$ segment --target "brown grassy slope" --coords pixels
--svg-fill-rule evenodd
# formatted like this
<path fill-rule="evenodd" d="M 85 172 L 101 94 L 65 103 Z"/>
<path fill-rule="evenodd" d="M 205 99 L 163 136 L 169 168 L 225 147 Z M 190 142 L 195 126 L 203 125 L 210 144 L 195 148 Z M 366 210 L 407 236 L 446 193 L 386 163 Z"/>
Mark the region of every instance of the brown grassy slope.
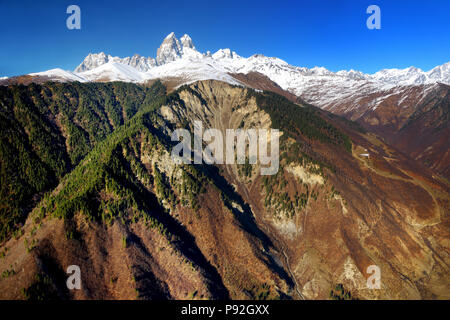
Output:
<path fill-rule="evenodd" d="M 311 175 L 292 175 L 292 163 L 282 163 L 283 175 L 287 181 L 287 187 L 280 187 L 282 180 L 276 181 L 272 188 L 278 195 L 288 192 L 291 198 L 295 192 L 304 193 L 309 190 L 309 196 L 307 207 L 287 213 L 274 206 L 264 204 L 266 195 L 257 168 L 248 179 L 240 174 L 236 165 L 224 166 L 225 176 L 249 205 L 260 229 L 267 234 L 277 248 L 278 260 L 283 262 L 284 269 L 297 281 L 297 288 L 307 298 L 327 298 L 331 288 L 337 283 L 344 283 L 353 293 L 361 298 L 449 298 L 448 257 L 448 230 L 449 186 L 433 178 L 432 172 L 407 158 L 372 135 L 358 132 L 339 121 L 329 119 L 351 136 L 353 143 L 352 153 L 348 153 L 337 147 L 302 138 L 302 150 L 313 158 L 329 164 L 332 169 L 325 169 L 324 184 L 318 183 L 307 165 L 302 168 Z M 198 98 L 187 93 L 180 94 L 186 106 L 174 106 L 161 112 L 174 121 L 182 116 L 192 121 L 196 119 L 207 119 L 211 127 L 225 129 L 239 126 L 244 118 L 244 128 L 271 126 L 266 114 L 255 109 L 252 101 L 243 102 L 244 89 L 232 88 L 227 85 L 207 81 L 190 85 L 207 103 L 209 109 L 201 109 Z M 381 266 L 383 290 L 370 290 L 366 288 L 367 267 L 373 264 Z M 370 154 L 369 159 L 361 155 L 366 152 Z M 311 197 L 312 192 L 319 195 Z"/>

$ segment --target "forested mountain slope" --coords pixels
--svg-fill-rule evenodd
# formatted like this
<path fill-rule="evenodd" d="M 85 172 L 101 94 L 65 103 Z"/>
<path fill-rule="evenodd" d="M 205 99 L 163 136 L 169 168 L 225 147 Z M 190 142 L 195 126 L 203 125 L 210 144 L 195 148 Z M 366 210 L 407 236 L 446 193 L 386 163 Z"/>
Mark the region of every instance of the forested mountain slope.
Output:
<path fill-rule="evenodd" d="M 0 133 L 2 138 L 0 142 L 1 176 L 0 205 L 0 242 L 15 230 L 14 224 L 23 222 L 31 205 L 45 192 L 56 186 L 59 180 L 80 162 L 95 145 L 133 116 L 142 107 L 151 105 L 156 100 L 165 94 L 165 88 L 157 81 L 152 87 L 141 87 L 126 83 L 90 84 L 71 83 L 48 83 L 44 86 L 33 84 L 27 86 L 19 85 L 0 88 Z"/>
<path fill-rule="evenodd" d="M 306 104 L 297 105 L 279 95 L 208 80 L 194 83 L 167 94 L 159 81 L 148 87 L 121 83 L 55 84 L 1 87 L 2 121 L 1 132 L 2 228 L 0 297 L 4 298 L 65 299 L 120 298 L 124 299 L 243 298 L 253 299 L 382 298 L 449 298 L 448 239 L 449 186 L 433 178 L 432 174 L 353 123 Z M 194 121 L 201 121 L 205 128 L 216 128 L 225 134 L 226 129 L 280 128 L 280 169 L 276 175 L 260 176 L 260 164 L 198 165 L 176 165 L 169 154 L 175 144 L 169 134 L 177 128 L 193 129 Z M 69 291 L 65 284 L 68 265 L 81 266 L 83 289 Z M 377 264 L 382 272 L 382 289 L 373 290 L 366 287 L 367 268 Z"/>

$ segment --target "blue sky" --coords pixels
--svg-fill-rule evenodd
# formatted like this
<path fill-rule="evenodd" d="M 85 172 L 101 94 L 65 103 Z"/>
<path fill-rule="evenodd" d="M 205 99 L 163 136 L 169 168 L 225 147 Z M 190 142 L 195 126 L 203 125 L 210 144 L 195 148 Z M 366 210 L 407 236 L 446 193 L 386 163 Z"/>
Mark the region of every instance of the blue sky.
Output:
<path fill-rule="evenodd" d="M 323 66 L 333 71 L 351 68 L 365 72 L 372 73 L 384 68 L 416 66 L 426 70 L 450 60 L 450 0 L 417 1 L 413 0 L 353 0 L 247 1 L 243 0 L 201 1 L 134 1 L 31 0 L 0 0 L 0 76 L 9 76 L 41 71 L 57 67 L 72 71 L 89 52 L 104 52 L 111 55 L 123 57 L 136 54 L 155 57 L 157 49 L 164 37 L 173 30 L 179 38 L 185 33 L 190 35 L 199 51 L 206 52 L 228 47 L 244 57 L 257 53 L 278 57 L 294 65 L 309 67 Z M 71 3 L 81 7 L 81 30 L 67 30 L 66 25 L 66 9 Z M 376 3 L 381 9 L 381 30 L 369 30 L 366 26 L 366 7 Z"/>

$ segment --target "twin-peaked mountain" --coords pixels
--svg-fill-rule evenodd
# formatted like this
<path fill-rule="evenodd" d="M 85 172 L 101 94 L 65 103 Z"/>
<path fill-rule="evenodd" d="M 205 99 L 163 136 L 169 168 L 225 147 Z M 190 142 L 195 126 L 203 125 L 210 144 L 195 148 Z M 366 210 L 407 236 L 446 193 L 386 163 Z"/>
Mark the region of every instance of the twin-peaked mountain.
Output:
<path fill-rule="evenodd" d="M 118 63 L 130 66 L 141 72 L 146 72 L 154 67 L 163 65 L 188 56 L 194 57 L 195 56 L 200 57 L 201 55 L 195 48 L 190 37 L 185 34 L 179 41 L 175 36 L 173 32 L 166 37 L 157 51 L 156 59 L 149 57 L 143 57 L 137 54 L 131 57 L 121 58 L 117 57 L 113 57 L 102 52 L 97 54 L 89 54 L 79 66 L 75 69 L 75 73 L 80 73 L 91 70 L 108 63 Z"/>
<path fill-rule="evenodd" d="M 210 52 L 203 54 L 197 51 L 190 36 L 186 34 L 179 39 L 178 40 L 173 32 L 165 38 L 159 48 L 157 49 L 156 58 L 148 57 L 142 57 L 136 54 L 132 57 L 121 58 L 117 57 L 113 57 L 102 52 L 97 54 L 89 54 L 79 66 L 73 71 L 76 73 L 80 73 L 94 69 L 104 64 L 116 62 L 133 67 L 142 72 L 147 72 L 152 69 L 181 59 L 192 60 L 201 60 L 205 58 L 213 58 Z M 215 59 L 219 59 L 222 57 L 232 57 L 233 55 L 229 49 L 219 50 L 214 56 Z"/>

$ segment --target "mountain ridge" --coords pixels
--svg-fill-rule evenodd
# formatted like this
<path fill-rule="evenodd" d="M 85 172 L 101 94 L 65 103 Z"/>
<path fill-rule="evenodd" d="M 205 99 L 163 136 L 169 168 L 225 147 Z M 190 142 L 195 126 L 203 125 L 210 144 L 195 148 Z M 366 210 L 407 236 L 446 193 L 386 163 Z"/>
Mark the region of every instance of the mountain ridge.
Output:
<path fill-rule="evenodd" d="M 138 54 L 124 58 L 108 55 L 103 52 L 97 53 L 89 53 L 80 65 L 76 67 L 73 73 L 82 78 L 83 73 L 109 63 L 118 63 L 128 65 L 147 75 L 141 75 L 142 80 L 128 76 L 127 81 L 138 82 L 153 79 L 152 69 L 183 59 L 192 61 L 196 60 L 207 64 L 213 62 L 219 65 L 214 65 L 218 72 L 228 71 L 234 73 L 245 73 L 251 71 L 261 72 L 287 90 L 297 87 L 294 94 L 301 95 L 299 89 L 301 82 L 307 82 L 307 77 L 318 77 L 322 81 L 359 81 L 363 80 L 376 83 L 379 88 L 389 88 L 397 86 L 403 86 L 435 83 L 439 82 L 450 84 L 450 62 L 437 66 L 426 72 L 413 66 L 402 69 L 383 69 L 372 74 L 368 74 L 353 69 L 334 72 L 330 71 L 323 67 L 317 67 L 310 68 L 293 66 L 278 58 L 269 57 L 259 54 L 255 54 L 247 58 L 242 57 L 230 49 L 220 49 L 212 55 L 208 50 L 205 54 L 197 51 L 190 36 L 185 34 L 179 40 L 172 31 L 163 41 L 157 51 L 155 58 L 142 56 Z M 292 82 L 283 73 L 281 77 L 274 78 L 277 69 L 291 73 L 293 78 L 299 78 L 306 77 L 306 79 L 298 79 Z M 29 75 L 52 75 L 51 70 L 35 73 Z M 209 74 L 205 74 L 203 79 L 195 80 L 207 80 Z M 97 79 L 88 79 L 84 81 L 96 81 Z M 271 66 L 276 69 L 272 74 Z M 69 76 L 66 80 L 72 81 Z"/>

